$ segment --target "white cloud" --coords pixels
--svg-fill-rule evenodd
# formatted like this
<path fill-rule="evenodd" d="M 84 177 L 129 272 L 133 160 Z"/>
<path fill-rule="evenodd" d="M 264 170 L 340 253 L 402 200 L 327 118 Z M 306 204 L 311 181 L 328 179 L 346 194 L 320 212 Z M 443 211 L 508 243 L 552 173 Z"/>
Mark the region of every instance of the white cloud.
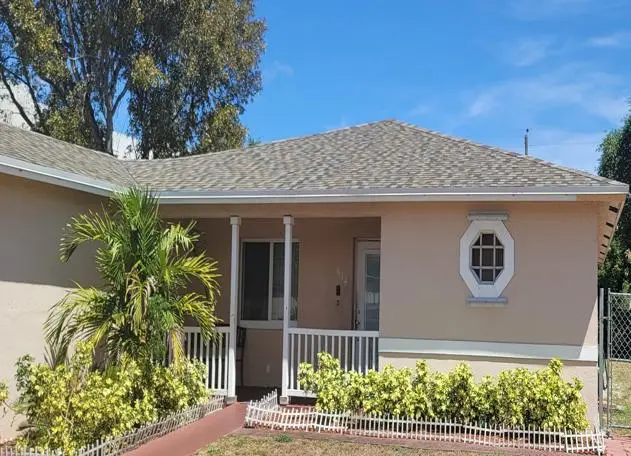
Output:
<path fill-rule="evenodd" d="M 468 107 L 466 113 L 467 117 L 477 117 L 485 115 L 489 113 L 495 109 L 498 104 L 494 91 L 487 91 L 489 92 L 478 94 Z"/>
<path fill-rule="evenodd" d="M 621 80 L 613 75 L 596 71 L 587 71 L 571 64 L 557 71 L 540 76 L 507 80 L 468 96 L 468 101 L 464 111 L 464 116 L 469 118 L 482 116 L 506 114 L 512 115 L 527 114 L 533 115 L 551 108 L 566 108 L 579 109 L 588 114 L 605 119 L 613 124 L 619 122 L 628 110 L 628 104 L 625 98 L 628 88 L 621 86 Z"/>
<path fill-rule="evenodd" d="M 585 14 L 597 7 L 602 8 L 604 3 L 609 0 L 513 0 L 508 3 L 509 12 L 512 16 L 518 19 L 527 21 L 555 19 L 561 17 L 567 18 L 567 16 Z"/>
<path fill-rule="evenodd" d="M 271 65 L 267 67 L 262 70 L 262 76 L 265 82 L 269 82 L 281 76 L 290 77 L 294 75 L 294 70 L 290 65 L 278 61 L 274 61 Z"/>
<path fill-rule="evenodd" d="M 409 114 L 412 116 L 417 116 L 419 117 L 424 116 L 432 112 L 432 108 L 429 104 L 425 103 L 420 103 L 410 110 Z"/>
<path fill-rule="evenodd" d="M 518 67 L 524 67 L 532 65 L 546 58 L 549 54 L 553 52 L 551 48 L 553 43 L 552 38 L 526 38 L 518 41 L 518 42 L 505 45 L 502 52 L 504 59 L 511 64 Z"/>
<path fill-rule="evenodd" d="M 535 127 L 530 130 L 529 139 L 529 151 L 531 155 L 559 164 L 593 173 L 599 156 L 598 147 L 606 132 L 579 132 L 560 129 Z M 515 142 L 504 146 L 510 150 L 523 151 L 523 144 Z"/>
<path fill-rule="evenodd" d="M 626 47 L 631 46 L 631 32 L 627 31 L 622 32 L 618 32 L 606 35 L 596 36 L 591 38 L 587 40 L 587 45 L 595 47 L 606 47 L 615 48 Z"/>

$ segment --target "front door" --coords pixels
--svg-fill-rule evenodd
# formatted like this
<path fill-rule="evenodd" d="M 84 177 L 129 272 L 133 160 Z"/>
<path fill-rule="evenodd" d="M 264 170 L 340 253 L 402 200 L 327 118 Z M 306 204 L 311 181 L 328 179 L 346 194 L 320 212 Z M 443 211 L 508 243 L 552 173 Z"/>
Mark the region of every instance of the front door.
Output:
<path fill-rule="evenodd" d="M 356 284 L 357 288 L 356 293 L 357 298 L 356 307 L 356 316 L 355 327 L 360 330 L 379 331 L 380 285 L 380 241 L 358 241 L 357 246 L 356 273 Z"/>

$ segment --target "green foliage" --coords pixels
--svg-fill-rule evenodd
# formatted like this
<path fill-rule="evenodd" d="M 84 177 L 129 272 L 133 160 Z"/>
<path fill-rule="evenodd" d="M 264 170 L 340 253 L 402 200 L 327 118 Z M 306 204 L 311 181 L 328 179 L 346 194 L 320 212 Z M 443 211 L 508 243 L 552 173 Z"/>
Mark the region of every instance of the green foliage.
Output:
<path fill-rule="evenodd" d="M 281 434 L 275 437 L 275 441 L 279 443 L 289 443 L 293 441 L 293 438 L 290 436 L 286 434 Z"/>
<path fill-rule="evenodd" d="M 153 401 L 159 416 L 164 416 L 181 409 L 202 403 L 209 398 L 209 393 L 205 385 L 205 381 L 207 370 L 207 366 L 197 361 L 192 362 L 184 362 L 170 365 L 167 367 L 159 366 L 154 368 L 151 373 L 151 378 L 149 383 L 152 387 Z"/>
<path fill-rule="evenodd" d="M 533 425 L 541 428 L 552 429 L 584 430 L 589 425 L 585 417 L 586 405 L 580 393 L 583 385 L 576 379 L 567 383 L 561 376 L 562 363 L 558 360 L 551 360 L 547 367 L 534 371 L 521 368 L 503 371 L 496 377 L 485 377 L 476 384 L 470 367 L 465 363 L 461 363 L 448 373 L 430 372 L 425 361 L 419 361 L 414 371 L 386 366 L 380 372 L 370 371 L 364 375 L 354 372 L 346 373 L 342 371 L 339 361 L 326 353 L 319 353 L 318 358 L 319 367 L 316 371 L 311 364 L 302 363 L 299 369 L 299 382 L 304 389 L 317 394 L 316 408 L 327 412 L 341 411 L 360 412 L 380 415 L 407 416 L 425 419 L 451 420 L 461 422 L 477 422 L 512 427 Z"/>
<path fill-rule="evenodd" d="M 0 382 L 0 404 L 6 402 L 8 399 L 8 387 L 6 383 L 1 381 Z"/>
<path fill-rule="evenodd" d="M 131 0 L 123 2 L 102 2 L 94 0 L 68 0 L 61 4 L 55 0 L 12 0 L 0 2 L 0 82 L 23 119 L 34 130 L 112 154 L 115 116 L 127 105 L 128 131 L 136 139 L 134 152 L 143 158 L 173 156 L 204 152 L 243 145 L 247 133 L 238 118 L 261 87 L 259 64 L 264 47 L 264 22 L 254 16 L 253 0 L 182 0 L 178 1 L 148 0 Z M 26 100 L 20 94 L 27 93 Z"/>
<path fill-rule="evenodd" d="M 611 242 L 611 247 L 605 261 L 599 269 L 599 287 L 610 288 L 614 291 L 627 292 L 631 290 L 631 211 L 628 204 L 625 205 L 620 216 L 618 227 Z M 627 116 L 621 128 L 610 131 L 604 138 L 599 147 L 601 154 L 598 170 L 598 175 L 624 183 L 631 184 L 631 116 Z"/>
<path fill-rule="evenodd" d="M 80 345 L 68 364 L 52 367 L 46 364 L 35 364 L 30 356 L 22 357 L 17 364 L 16 382 L 20 396 L 14 407 L 26 416 L 29 427 L 20 439 L 20 446 L 47 449 L 62 449 L 68 454 L 103 437 L 121 435 L 140 425 L 202 402 L 208 398 L 202 366 L 192 363 L 186 363 L 152 369 L 144 372 L 134 360 L 128 359 L 103 371 L 92 370 L 92 354 L 87 345 Z"/>
<path fill-rule="evenodd" d="M 213 337 L 215 321 L 214 308 L 218 292 L 217 277 L 217 263 L 209 259 L 204 253 L 194 254 L 194 247 L 200 236 L 194 230 L 194 222 L 186 226 L 163 223 L 158 214 L 158 202 L 153 195 L 135 188 L 118 195 L 111 200 L 112 210 L 101 214 L 91 212 L 73 218 L 66 228 L 61 244 L 61 261 L 68 262 L 76 248 L 85 243 L 97 241 L 96 266 L 103 284 L 101 288 L 79 286 L 54 306 L 45 324 L 46 339 L 51 347 L 52 363 L 57 364 L 65 358 L 70 344 L 76 340 L 83 340 L 94 350 L 98 347 L 98 359 L 106 365 L 118 362 L 127 356 L 144 366 L 155 360 L 164 359 L 166 338 L 172 344 L 175 362 L 183 359 L 182 334 L 185 318 L 192 317 L 199 323 L 203 337 L 208 340 Z M 192 281 L 199 285 L 203 293 L 189 291 Z"/>

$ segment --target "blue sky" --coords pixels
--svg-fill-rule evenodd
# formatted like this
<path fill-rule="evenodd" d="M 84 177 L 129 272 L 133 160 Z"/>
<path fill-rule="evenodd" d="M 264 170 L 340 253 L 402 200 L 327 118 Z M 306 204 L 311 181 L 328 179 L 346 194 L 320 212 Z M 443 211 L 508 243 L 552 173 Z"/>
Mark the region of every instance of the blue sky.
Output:
<path fill-rule="evenodd" d="M 262 62 L 263 90 L 247 108 L 243 118 L 253 137 L 266 141 L 303 135 L 392 117 L 438 131 L 521 152 L 525 128 L 530 128 L 531 155 L 593 172 L 597 163 L 596 148 L 605 132 L 616 126 L 627 111 L 631 88 L 631 0 L 556 0 L 348 1 L 286 2 L 259 0 L 256 12 L 267 20 L 267 50 Z"/>

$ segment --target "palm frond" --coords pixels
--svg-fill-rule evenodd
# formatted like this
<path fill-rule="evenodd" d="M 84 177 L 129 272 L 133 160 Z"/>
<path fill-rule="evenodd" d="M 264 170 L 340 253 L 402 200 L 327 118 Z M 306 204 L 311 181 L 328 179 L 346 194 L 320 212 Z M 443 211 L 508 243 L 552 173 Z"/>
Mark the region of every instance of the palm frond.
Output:
<path fill-rule="evenodd" d="M 91 212 L 73 218 L 64 232 L 60 247 L 62 261 L 67 261 L 81 244 L 92 241 L 98 242 L 95 259 L 97 269 L 104 285 L 102 289 L 78 287 L 53 307 L 45 325 L 45 334 L 50 346 L 50 361 L 57 362 L 64 357 L 73 341 L 83 340 L 103 357 L 104 365 L 130 357 L 141 361 L 158 359 L 165 350 L 165 341 L 169 339 L 175 359 L 183 358 L 182 336 L 185 319 L 190 317 L 198 321 L 205 340 L 213 337 L 216 320 L 214 309 L 219 288 L 217 280 L 219 276 L 217 262 L 210 259 L 204 254 L 193 255 L 195 245 L 199 238 L 194 221 L 184 225 L 163 223 L 160 218 L 158 200 L 148 191 L 135 188 L 113 196 L 109 210 L 99 214 Z M 203 293 L 189 293 L 193 281 L 203 286 Z"/>

